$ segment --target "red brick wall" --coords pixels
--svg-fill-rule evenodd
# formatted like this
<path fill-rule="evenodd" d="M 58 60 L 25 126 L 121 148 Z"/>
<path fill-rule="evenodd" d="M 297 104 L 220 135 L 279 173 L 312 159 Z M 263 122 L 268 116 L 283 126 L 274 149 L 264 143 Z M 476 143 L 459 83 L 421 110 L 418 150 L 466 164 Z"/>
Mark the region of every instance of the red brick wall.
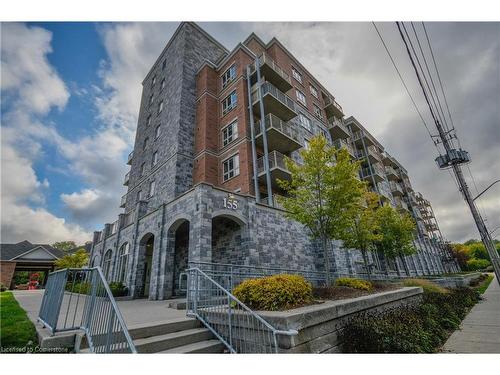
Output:
<path fill-rule="evenodd" d="M 4 261 L 0 261 L 0 281 L 5 287 L 10 288 L 15 269 L 16 266 L 16 262 Z"/>

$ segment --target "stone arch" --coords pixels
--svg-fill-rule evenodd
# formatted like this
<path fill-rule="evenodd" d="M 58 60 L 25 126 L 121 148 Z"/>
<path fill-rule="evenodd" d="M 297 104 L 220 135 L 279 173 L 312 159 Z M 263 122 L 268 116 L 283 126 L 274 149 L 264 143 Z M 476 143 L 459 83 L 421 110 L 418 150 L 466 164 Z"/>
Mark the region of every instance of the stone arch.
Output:
<path fill-rule="evenodd" d="M 112 249 L 108 249 L 104 254 L 102 261 L 102 267 L 103 273 L 106 279 L 109 281 L 110 279 L 112 268 L 112 257 L 113 253 Z"/>
<path fill-rule="evenodd" d="M 167 292 L 170 295 L 177 296 L 185 294 L 181 287 L 179 279 L 180 274 L 188 268 L 189 254 L 190 237 L 191 221 L 185 217 L 177 217 L 171 221 L 167 231 L 167 239 L 168 243 L 167 247 L 169 250 L 171 267 L 167 267 L 167 273 L 170 268 L 170 274 L 166 277 L 170 280 Z"/>
<path fill-rule="evenodd" d="M 139 242 L 139 248 L 136 268 L 135 287 L 137 296 L 142 297 L 148 297 L 151 284 L 151 277 L 153 276 L 152 267 L 152 263 L 155 244 L 155 235 L 151 231 L 142 236 Z"/>
<path fill-rule="evenodd" d="M 245 218 L 237 213 L 229 213 L 226 211 L 217 211 L 212 216 L 212 232 L 211 236 L 212 244 L 212 263 L 237 264 L 245 264 L 248 260 L 248 227 Z"/>

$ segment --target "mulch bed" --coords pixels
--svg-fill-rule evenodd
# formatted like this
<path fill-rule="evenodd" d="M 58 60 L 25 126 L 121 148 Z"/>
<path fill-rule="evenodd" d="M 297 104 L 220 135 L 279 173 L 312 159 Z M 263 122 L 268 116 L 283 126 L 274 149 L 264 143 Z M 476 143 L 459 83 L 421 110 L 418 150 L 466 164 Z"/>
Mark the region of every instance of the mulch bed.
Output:
<path fill-rule="evenodd" d="M 364 296 L 388 291 L 395 290 L 401 288 L 401 286 L 397 284 L 389 283 L 381 283 L 373 282 L 373 288 L 369 291 L 356 289 L 344 286 L 324 287 L 313 288 L 313 294 L 314 298 L 324 300 L 339 300 Z"/>

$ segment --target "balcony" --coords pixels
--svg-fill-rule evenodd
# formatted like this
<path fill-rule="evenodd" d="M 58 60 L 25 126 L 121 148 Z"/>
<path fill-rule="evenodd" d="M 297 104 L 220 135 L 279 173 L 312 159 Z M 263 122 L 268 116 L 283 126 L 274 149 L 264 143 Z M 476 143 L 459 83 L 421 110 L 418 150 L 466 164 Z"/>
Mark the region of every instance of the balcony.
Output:
<path fill-rule="evenodd" d="M 130 173 L 131 172 L 127 172 L 124 178 L 123 186 L 124 184 L 124 186 L 128 186 L 129 185 Z"/>
<path fill-rule="evenodd" d="M 356 156 L 354 149 L 350 141 L 345 139 L 335 139 L 333 142 L 333 146 L 338 149 L 343 148 L 347 149 L 347 150 L 352 157 L 355 158 Z"/>
<path fill-rule="evenodd" d="M 132 163 L 133 156 L 134 152 L 133 151 L 129 153 L 127 163 L 129 165 L 133 164 Z"/>
<path fill-rule="evenodd" d="M 379 182 L 384 181 L 384 174 L 385 176 L 384 169 L 378 164 L 373 164 L 372 166 L 366 167 L 361 169 L 360 172 L 361 178 L 365 179 L 370 178 L 374 178 L 376 182 Z"/>
<path fill-rule="evenodd" d="M 393 195 L 394 196 L 398 196 L 400 197 L 404 195 L 403 189 L 402 188 L 400 184 L 394 181 L 391 181 L 390 184 L 391 191 Z"/>
<path fill-rule="evenodd" d="M 268 82 L 264 82 L 261 86 L 261 94 L 266 114 L 267 113 L 272 113 L 285 121 L 288 121 L 297 116 L 296 107 L 294 101 L 284 93 Z M 252 99 L 253 111 L 258 117 L 262 117 L 260 112 L 259 97 L 259 91 L 257 87 L 252 91 Z"/>
<path fill-rule="evenodd" d="M 293 121 L 286 122 L 271 113 L 265 116 L 265 127 L 269 152 L 275 150 L 285 154 L 286 154 L 299 149 L 303 146 L 299 141 L 297 125 Z M 263 141 L 261 125 L 260 119 L 255 125 L 255 140 L 258 147 L 263 147 Z"/>
<path fill-rule="evenodd" d="M 413 189 L 411 185 L 410 180 L 407 178 L 403 178 L 403 184 L 404 188 L 408 191 L 413 191 Z"/>
<path fill-rule="evenodd" d="M 395 197 L 395 201 L 396 205 L 397 208 L 402 209 L 406 211 L 409 211 L 409 209 L 408 205 L 405 200 L 402 199 L 398 197 Z"/>
<path fill-rule="evenodd" d="M 375 144 L 375 142 L 373 138 L 368 134 L 362 130 L 357 130 L 359 131 L 354 132 L 352 136 L 353 140 L 361 145 L 364 143 L 365 146 L 370 146 Z"/>
<path fill-rule="evenodd" d="M 286 92 L 292 88 L 290 76 L 271 59 L 268 54 L 264 53 L 258 58 L 261 74 L 265 79 L 266 81 L 270 82 L 277 87 L 280 91 Z M 255 64 L 254 62 L 250 67 L 251 76 L 256 73 Z"/>
<path fill-rule="evenodd" d="M 394 168 L 390 166 L 386 166 L 385 169 L 386 174 L 388 179 L 391 181 L 395 181 L 399 180 L 399 176 L 395 169 Z"/>
<path fill-rule="evenodd" d="M 273 188 L 280 189 L 276 179 L 287 180 L 291 180 L 291 175 L 285 164 L 285 155 L 281 154 L 282 153 L 275 151 L 269 152 L 269 168 L 271 176 L 271 184 Z M 258 173 L 258 177 L 260 182 L 266 182 L 266 172 L 264 166 L 264 157 L 262 157 L 257 160 Z"/>
<path fill-rule="evenodd" d="M 121 198 L 121 200 L 120 207 L 123 208 L 125 207 L 126 203 L 126 195 L 123 195 Z"/>
<path fill-rule="evenodd" d="M 324 100 L 324 109 L 326 113 L 327 118 L 334 116 L 338 118 L 342 118 L 344 115 L 342 108 L 335 100 L 333 97 L 327 96 L 323 96 Z"/>
<path fill-rule="evenodd" d="M 386 181 L 382 181 L 377 184 L 378 189 L 378 193 L 380 194 L 382 198 L 384 198 L 389 201 L 393 198 L 389 187 Z"/>
<path fill-rule="evenodd" d="M 350 133 L 348 129 L 344 124 L 343 121 L 340 120 L 334 117 L 330 117 L 328 120 L 328 127 L 331 135 L 333 139 L 344 139 L 350 137 Z"/>

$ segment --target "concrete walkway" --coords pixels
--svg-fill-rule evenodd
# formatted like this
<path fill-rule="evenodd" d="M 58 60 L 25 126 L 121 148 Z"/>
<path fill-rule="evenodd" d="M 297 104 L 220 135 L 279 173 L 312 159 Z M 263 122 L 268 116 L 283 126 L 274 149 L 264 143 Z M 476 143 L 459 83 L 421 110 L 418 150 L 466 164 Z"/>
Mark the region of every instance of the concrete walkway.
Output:
<path fill-rule="evenodd" d="M 443 352 L 460 353 L 500 353 L 500 287 L 495 278 L 490 284 L 487 290 L 482 296 L 486 299 L 474 306 L 462 323 L 460 330 L 455 331 L 443 347 Z"/>

